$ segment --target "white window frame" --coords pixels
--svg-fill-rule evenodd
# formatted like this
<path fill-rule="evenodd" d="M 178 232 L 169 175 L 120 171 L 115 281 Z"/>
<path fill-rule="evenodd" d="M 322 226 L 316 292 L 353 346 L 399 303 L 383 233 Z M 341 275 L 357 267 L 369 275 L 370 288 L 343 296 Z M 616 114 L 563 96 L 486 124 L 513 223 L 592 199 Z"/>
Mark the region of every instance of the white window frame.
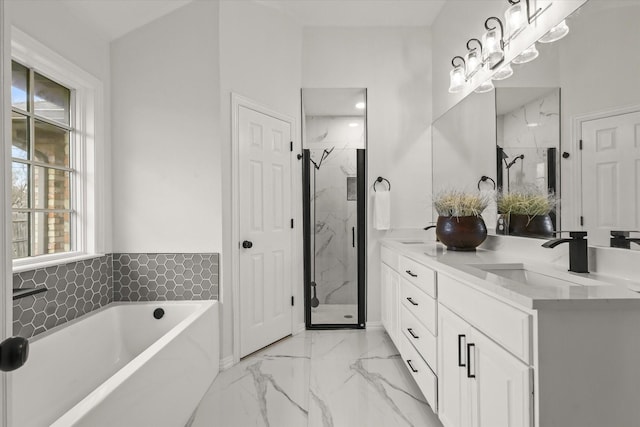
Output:
<path fill-rule="evenodd" d="M 100 195 L 104 195 L 104 163 L 96 160 L 104 158 L 104 128 L 103 85 L 101 81 L 18 29 L 12 26 L 11 33 L 11 58 L 33 70 L 56 81 L 72 90 L 75 98 L 72 121 L 74 125 L 75 151 L 75 184 L 73 191 L 72 205 L 75 212 L 75 225 L 72 235 L 73 240 L 71 252 L 34 256 L 13 260 L 13 271 L 17 272 L 95 257 L 104 254 L 104 228 L 101 214 L 103 204 Z"/>

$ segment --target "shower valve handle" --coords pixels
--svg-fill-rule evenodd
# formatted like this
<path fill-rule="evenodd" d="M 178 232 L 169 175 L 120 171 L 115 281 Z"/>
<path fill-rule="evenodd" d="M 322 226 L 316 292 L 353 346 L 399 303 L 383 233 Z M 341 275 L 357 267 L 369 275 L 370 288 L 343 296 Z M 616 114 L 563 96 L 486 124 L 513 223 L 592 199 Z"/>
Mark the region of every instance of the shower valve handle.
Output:
<path fill-rule="evenodd" d="M 253 244 L 251 241 L 246 240 L 242 242 L 242 246 L 244 249 L 248 249 L 252 248 Z"/>
<path fill-rule="evenodd" d="M 0 371 L 8 372 L 19 368 L 25 364 L 28 358 L 29 352 L 29 344 L 28 340 L 22 337 L 11 337 L 0 343 Z"/>

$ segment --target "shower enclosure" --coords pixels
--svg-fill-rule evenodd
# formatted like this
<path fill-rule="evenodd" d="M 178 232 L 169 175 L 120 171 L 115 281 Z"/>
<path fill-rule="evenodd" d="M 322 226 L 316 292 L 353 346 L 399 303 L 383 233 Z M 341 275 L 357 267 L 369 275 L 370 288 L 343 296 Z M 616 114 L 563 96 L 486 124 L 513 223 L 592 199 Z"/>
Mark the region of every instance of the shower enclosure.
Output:
<path fill-rule="evenodd" d="M 307 328 L 362 328 L 365 324 L 365 246 L 366 242 L 365 201 L 365 164 L 366 110 L 365 93 L 364 89 L 303 89 L 303 192 L 305 257 L 305 320 Z"/>

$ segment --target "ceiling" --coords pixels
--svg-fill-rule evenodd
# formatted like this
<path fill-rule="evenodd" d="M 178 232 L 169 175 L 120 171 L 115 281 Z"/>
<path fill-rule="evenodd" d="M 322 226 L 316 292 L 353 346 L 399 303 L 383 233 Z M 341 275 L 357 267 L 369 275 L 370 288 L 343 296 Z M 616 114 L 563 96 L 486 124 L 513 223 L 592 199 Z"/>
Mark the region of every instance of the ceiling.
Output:
<path fill-rule="evenodd" d="M 304 26 L 342 26 L 355 27 L 378 26 L 430 26 L 441 10 L 446 0 L 257 0 L 258 2 L 278 9 L 290 15 Z"/>
<path fill-rule="evenodd" d="M 258 3 L 277 9 L 290 16 L 304 26 L 340 26 L 355 27 L 378 26 L 430 26 L 440 11 L 446 0 L 254 0 Z M 71 15 L 92 27 L 108 40 L 114 40 L 189 3 L 194 0 L 54 0 L 59 4 L 66 8 Z M 251 1 L 249 0 L 226 0 L 230 1 Z"/>
<path fill-rule="evenodd" d="M 159 18 L 191 2 L 193 0 L 56 0 L 56 2 L 66 8 L 71 15 L 87 24 L 108 40 L 114 40 L 133 30 Z"/>

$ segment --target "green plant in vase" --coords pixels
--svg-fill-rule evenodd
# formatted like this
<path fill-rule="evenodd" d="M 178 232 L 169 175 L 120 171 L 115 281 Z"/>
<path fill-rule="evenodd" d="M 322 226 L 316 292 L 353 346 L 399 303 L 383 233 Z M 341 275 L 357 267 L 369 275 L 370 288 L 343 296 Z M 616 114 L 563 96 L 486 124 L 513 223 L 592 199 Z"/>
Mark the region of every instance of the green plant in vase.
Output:
<path fill-rule="evenodd" d="M 506 193 L 498 195 L 497 204 L 498 214 L 508 215 L 509 227 L 508 226 L 509 234 L 514 235 L 530 237 L 553 237 L 554 227 L 550 214 L 555 208 L 557 202 L 554 193 L 543 190 L 534 185 L 525 185 L 513 189 Z"/>
<path fill-rule="evenodd" d="M 488 195 L 480 193 L 473 193 L 455 189 L 438 191 L 433 197 L 434 207 L 439 215 L 436 226 L 436 234 L 438 238 L 449 250 L 462 251 L 472 251 L 486 239 L 487 229 L 481 214 L 488 205 L 491 199 Z"/>

